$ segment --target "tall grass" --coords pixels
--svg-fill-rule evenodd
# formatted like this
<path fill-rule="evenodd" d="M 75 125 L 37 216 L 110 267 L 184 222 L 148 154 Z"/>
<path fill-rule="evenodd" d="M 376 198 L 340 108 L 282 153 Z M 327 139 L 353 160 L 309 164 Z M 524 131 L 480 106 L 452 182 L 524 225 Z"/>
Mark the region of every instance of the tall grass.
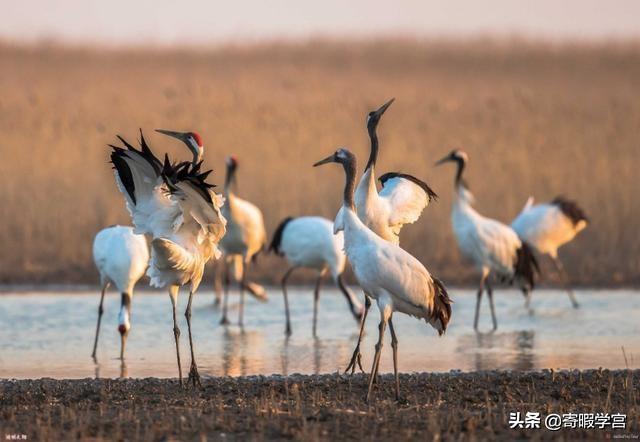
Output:
<path fill-rule="evenodd" d="M 460 260 L 449 224 L 453 169 L 434 168 L 432 163 L 456 146 L 470 153 L 469 180 L 481 213 L 509 222 L 530 195 L 545 201 L 561 193 L 578 201 L 592 218 L 590 227 L 560 252 L 576 283 L 605 285 L 640 283 L 640 202 L 637 188 L 640 153 L 640 48 L 636 46 L 540 46 L 524 43 L 507 44 L 386 41 L 365 43 L 348 41 L 201 50 L 97 50 L 0 47 L 0 206 L 3 212 L 0 230 L 0 283 L 89 282 L 96 280 L 91 255 L 92 236 L 101 228 L 114 223 L 130 223 L 111 173 L 106 146 L 118 133 L 133 140 L 141 126 L 155 151 L 188 158 L 187 150 L 151 129 L 199 130 L 206 144 L 205 164 L 214 169 L 213 181 L 222 184 L 224 155 L 235 153 L 240 161 L 238 193 L 262 207 L 269 232 L 287 215 L 319 214 L 332 218 L 339 205 L 343 178 L 338 168 L 312 169 L 311 164 L 344 144 L 357 153 L 362 167 L 368 151 L 365 114 L 391 97 L 398 98 L 380 123 L 381 150 L 378 171 L 401 170 L 425 179 L 440 194 L 440 201 L 427 209 L 418 223 L 403 230 L 402 245 L 448 283 L 467 283 L 473 280 L 471 268 Z M 259 262 L 255 276 L 266 281 L 277 281 L 284 267 L 278 258 L 270 257 Z"/>

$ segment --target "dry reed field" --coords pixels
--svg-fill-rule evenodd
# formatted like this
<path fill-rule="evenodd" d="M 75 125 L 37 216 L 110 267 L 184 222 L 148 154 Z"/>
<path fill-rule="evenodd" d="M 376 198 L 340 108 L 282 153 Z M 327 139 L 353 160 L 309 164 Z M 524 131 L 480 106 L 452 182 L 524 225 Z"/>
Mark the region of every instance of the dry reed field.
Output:
<path fill-rule="evenodd" d="M 640 49 L 637 45 L 547 46 L 523 42 L 421 42 L 399 41 L 361 42 L 337 41 L 194 50 L 99 50 L 0 46 L 0 206 L 3 210 L 0 231 L 0 283 L 96 282 L 97 276 L 91 257 L 91 238 L 102 226 L 130 222 L 109 168 L 107 143 L 114 142 L 116 133 L 135 140 L 141 126 L 158 155 L 166 152 L 187 159 L 190 153 L 176 142 L 153 132 L 155 128 L 199 131 L 205 143 L 205 166 L 215 169 L 211 180 L 222 186 L 225 155 L 235 153 L 239 159 L 239 194 L 263 208 L 269 233 L 284 216 L 318 214 L 332 218 L 340 204 L 343 178 L 338 168 L 312 169 L 311 164 L 344 144 L 357 153 L 363 168 L 368 150 L 365 114 L 391 97 L 397 99 L 380 124 L 381 150 L 377 173 L 395 170 L 411 173 L 427 181 L 441 197 L 402 235 L 402 245 L 450 285 L 472 282 L 471 266 L 461 263 L 449 224 L 453 168 L 433 168 L 433 163 L 455 146 L 468 150 L 471 161 L 467 175 L 481 213 L 510 222 L 530 194 L 544 202 L 560 193 L 577 200 L 591 218 L 591 226 L 561 252 L 574 281 L 583 285 L 637 285 L 640 281 L 640 201 L 637 194 L 637 169 L 640 158 Z M 284 268 L 279 258 L 260 258 L 255 277 L 268 282 L 278 281 Z"/>

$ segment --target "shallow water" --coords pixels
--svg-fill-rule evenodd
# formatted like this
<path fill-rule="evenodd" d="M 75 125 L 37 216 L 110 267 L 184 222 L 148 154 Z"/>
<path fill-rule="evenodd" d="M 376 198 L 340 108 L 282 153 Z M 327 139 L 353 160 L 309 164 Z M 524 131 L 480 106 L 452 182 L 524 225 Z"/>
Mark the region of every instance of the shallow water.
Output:
<path fill-rule="evenodd" d="M 525 310 L 522 296 L 514 290 L 495 290 L 495 299 L 499 328 L 495 333 L 475 333 L 471 327 L 476 299 L 473 291 L 452 288 L 450 292 L 453 301 L 453 318 L 446 335 L 440 338 L 434 330 L 423 322 L 400 314 L 395 314 L 394 323 L 399 341 L 399 364 L 401 372 L 508 369 L 514 370 L 589 368 L 637 368 L 640 357 L 640 296 L 632 290 L 583 290 L 576 292 L 581 308 L 573 309 L 565 293 L 553 290 L 536 290 L 532 301 L 533 315 Z M 97 364 L 91 359 L 99 292 L 57 292 L 0 294 L 0 378 L 56 378 L 177 376 L 169 295 L 158 292 L 138 292 L 133 301 L 132 326 L 127 346 L 125 365 L 118 359 L 120 342 L 117 325 L 120 296 L 113 292 L 106 297 Z M 328 373 L 345 370 L 357 338 L 357 324 L 348 312 L 345 300 L 336 290 L 324 289 L 320 298 L 317 340 L 312 337 L 312 290 L 307 288 L 289 289 L 293 334 L 288 340 L 284 335 L 284 311 L 281 291 L 271 288 L 269 303 L 261 303 L 248 296 L 243 330 L 234 324 L 227 327 L 219 325 L 220 310 L 213 306 L 213 292 L 201 291 L 194 299 L 192 324 L 198 364 L 202 375 L 229 376 L 259 374 Z M 366 337 L 362 347 L 365 369 L 369 369 L 377 336 L 378 312 L 374 304 L 369 314 Z M 186 322 L 180 313 L 181 349 L 184 373 L 189 369 L 189 352 Z M 386 334 L 380 371 L 392 371 L 390 339 Z M 480 329 L 488 331 L 491 324 L 488 303 L 482 305 Z M 232 292 L 230 300 L 230 320 L 237 321 L 238 293 Z M 180 311 L 185 309 L 187 297 L 181 294 Z"/>

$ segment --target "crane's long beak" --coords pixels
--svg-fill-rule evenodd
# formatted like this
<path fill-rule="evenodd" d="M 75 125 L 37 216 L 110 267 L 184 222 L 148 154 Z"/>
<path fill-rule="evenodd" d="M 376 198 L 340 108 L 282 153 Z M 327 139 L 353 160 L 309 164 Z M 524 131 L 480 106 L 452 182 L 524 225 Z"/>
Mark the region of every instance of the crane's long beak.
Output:
<path fill-rule="evenodd" d="M 391 98 L 389 101 L 384 104 L 378 109 L 375 112 L 375 113 L 379 118 L 384 113 L 395 100 L 395 98 Z"/>
<path fill-rule="evenodd" d="M 336 162 L 335 159 L 335 155 L 333 154 L 326 158 L 317 162 L 313 164 L 313 167 L 315 167 L 329 163 Z"/>
<path fill-rule="evenodd" d="M 450 155 L 448 155 L 446 156 L 435 163 L 434 165 L 437 166 L 441 165 L 449 161 L 452 161 L 452 159 Z"/>
<path fill-rule="evenodd" d="M 188 144 L 188 135 L 187 133 L 172 131 L 160 129 L 156 129 L 156 132 L 169 136 L 173 137 L 183 142 Z"/>

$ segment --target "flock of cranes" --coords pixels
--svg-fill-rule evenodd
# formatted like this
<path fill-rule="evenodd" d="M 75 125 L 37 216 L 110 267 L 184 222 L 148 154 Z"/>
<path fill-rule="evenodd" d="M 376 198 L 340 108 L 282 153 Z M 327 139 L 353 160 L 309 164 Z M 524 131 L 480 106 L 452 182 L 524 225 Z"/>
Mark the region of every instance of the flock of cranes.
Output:
<path fill-rule="evenodd" d="M 196 132 L 156 131 L 182 141 L 193 155 L 191 161 L 172 162 L 166 154 L 162 162 L 150 149 L 141 131 L 139 150 L 119 135 L 121 146 L 112 145 L 111 159 L 118 188 L 122 193 L 134 227 L 113 226 L 100 231 L 94 240 L 93 255 L 100 274 L 102 290 L 93 353 L 95 359 L 105 291 L 112 283 L 122 295 L 118 329 L 121 336 L 121 358 L 124 358 L 126 339 L 131 326 L 131 304 L 134 286 L 146 269 L 152 286 L 167 289 L 172 304 L 173 328 L 179 379 L 183 383 L 176 305 L 180 287 L 189 286 L 189 297 L 185 314 L 187 322 L 191 358 L 188 382 L 195 386 L 200 384 L 191 329 L 191 308 L 193 296 L 202 280 L 205 265 L 210 259 L 221 260 L 224 288 L 222 323 L 228 325 L 227 308 L 231 278 L 239 284 L 240 295 L 239 324 L 243 323 L 245 290 L 260 300 L 267 300 L 264 288 L 248 279 L 249 266 L 268 244 L 262 213 L 256 206 L 236 195 L 236 173 L 239 161 L 231 155 L 227 160 L 223 193 L 218 195 L 207 181 L 210 171 L 203 170 L 203 141 Z M 393 323 L 393 313 L 399 312 L 424 320 L 442 336 L 452 316 L 451 300 L 444 283 L 431 274 L 423 264 L 400 246 L 400 233 L 403 226 L 418 220 L 424 209 L 438 196 L 426 183 L 410 175 L 393 172 L 380 176 L 381 190 L 376 185 L 375 168 L 379 151 L 377 129 L 382 116 L 393 103 L 393 99 L 367 115 L 367 128 L 371 144 L 369 157 L 362 176 L 357 180 L 357 159 L 347 148 L 340 148 L 313 166 L 336 163 L 342 166 L 345 176 L 342 205 L 334 221 L 312 216 L 285 219 L 278 226 L 267 249 L 285 258 L 289 266 L 281 280 L 286 316 L 285 334 L 292 334 L 286 283 L 293 271 L 299 268 L 315 269 L 317 273 L 314 295 L 313 335 L 316 331 L 318 298 L 322 281 L 328 272 L 346 299 L 352 315 L 360 324 L 359 337 L 346 371 L 362 368 L 360 348 L 369 307 L 375 301 L 380 314 L 378 337 L 366 395 L 368 401 L 377 376 L 385 331 L 389 328 L 393 353 L 396 398 L 400 396 L 398 370 L 398 340 Z M 524 293 L 527 308 L 539 271 L 535 253 L 548 254 L 567 281 L 556 250 L 586 227 L 588 221 L 583 211 L 574 203 L 562 198 L 534 206 L 531 199 L 510 226 L 483 216 L 474 209 L 472 195 L 462 176 L 469 160 L 465 151 L 455 150 L 435 164 L 451 162 L 457 166 L 454 183 L 455 194 L 452 209 L 452 226 L 460 251 L 476 268 L 480 277 L 474 321 L 477 331 L 482 294 L 487 291 L 494 331 L 497 327 L 491 279 L 516 284 Z M 343 276 L 347 259 L 365 296 L 364 306 L 346 285 Z M 569 295 L 574 306 L 579 305 L 567 284 Z"/>

